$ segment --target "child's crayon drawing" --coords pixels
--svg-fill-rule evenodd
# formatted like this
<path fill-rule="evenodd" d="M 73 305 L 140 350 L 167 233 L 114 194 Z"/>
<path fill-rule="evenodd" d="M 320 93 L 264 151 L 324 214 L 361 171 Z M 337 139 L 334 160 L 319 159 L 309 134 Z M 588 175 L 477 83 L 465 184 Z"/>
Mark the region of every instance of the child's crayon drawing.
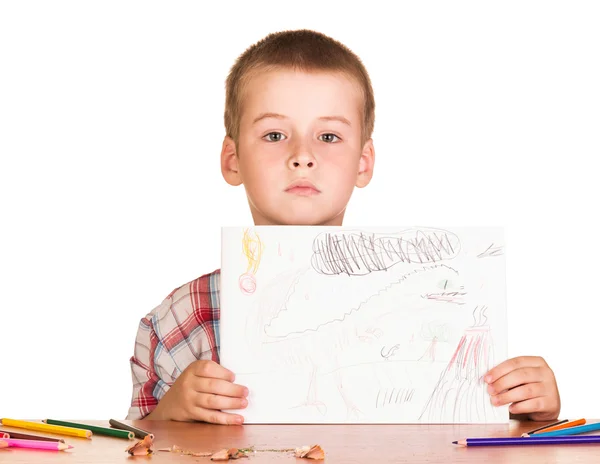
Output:
<path fill-rule="evenodd" d="M 247 423 L 416 423 L 464 423 L 507 422 L 509 409 L 492 407 L 482 377 L 489 369 L 506 358 L 505 264 L 502 228 L 409 228 L 393 231 L 380 228 L 351 229 L 343 227 L 266 227 L 222 229 L 221 303 L 221 363 L 236 374 L 236 380 L 250 389 L 249 407 L 242 411 Z M 260 234 L 261 287 L 253 293 L 238 297 L 236 277 L 249 265 L 246 256 L 235 253 L 235 243 Z M 279 249 L 294 250 L 295 261 L 281 260 Z"/>

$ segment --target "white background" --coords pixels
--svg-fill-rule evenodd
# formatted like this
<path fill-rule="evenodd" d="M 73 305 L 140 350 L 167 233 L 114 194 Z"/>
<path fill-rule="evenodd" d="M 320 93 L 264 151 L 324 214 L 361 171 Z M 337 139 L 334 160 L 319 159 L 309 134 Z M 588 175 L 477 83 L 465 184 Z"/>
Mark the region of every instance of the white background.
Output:
<path fill-rule="evenodd" d="M 344 42 L 363 59 L 372 77 L 377 102 L 375 175 L 371 186 L 356 193 L 348 209 L 346 225 L 506 226 L 507 233 L 509 355 L 542 355 L 556 372 L 563 401 L 562 418 L 600 418 L 596 350 L 599 305 L 598 168 L 600 149 L 600 8 L 596 2 L 415 2 L 390 5 L 386 2 L 223 2 L 222 6 L 197 2 L 62 2 L 4 1 L 0 5 L 0 329 L 2 352 L 0 375 L 0 417 L 94 419 L 125 418 L 131 395 L 129 363 L 139 320 L 176 287 L 220 266 L 220 226 L 251 224 L 243 189 L 229 187 L 222 179 L 218 163 L 223 131 L 224 80 L 231 64 L 244 49 L 268 33 L 291 28 L 314 28 Z"/>

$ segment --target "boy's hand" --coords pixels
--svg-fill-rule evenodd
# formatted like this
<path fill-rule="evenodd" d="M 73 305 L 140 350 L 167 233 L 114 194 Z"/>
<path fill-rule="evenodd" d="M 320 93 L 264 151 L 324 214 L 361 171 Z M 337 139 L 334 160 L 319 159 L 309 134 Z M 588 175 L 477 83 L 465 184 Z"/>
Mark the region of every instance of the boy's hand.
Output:
<path fill-rule="evenodd" d="M 539 357 L 524 357 L 512 358 L 491 369 L 484 377 L 484 381 L 488 384 L 488 392 L 491 396 L 492 405 L 499 406 L 511 403 L 508 410 L 512 414 L 525 414 L 531 420 L 538 421 L 555 420 L 560 413 L 561 403 L 557 385 L 554 374 L 543 358 Z"/>
<path fill-rule="evenodd" d="M 198 360 L 189 365 L 176 380 L 152 412 L 144 419 L 153 420 L 199 421 L 225 425 L 242 424 L 244 420 L 243 416 L 220 411 L 224 409 L 241 409 L 247 407 L 248 388 L 232 383 L 235 378 L 234 374 L 217 363 L 212 361 Z"/>

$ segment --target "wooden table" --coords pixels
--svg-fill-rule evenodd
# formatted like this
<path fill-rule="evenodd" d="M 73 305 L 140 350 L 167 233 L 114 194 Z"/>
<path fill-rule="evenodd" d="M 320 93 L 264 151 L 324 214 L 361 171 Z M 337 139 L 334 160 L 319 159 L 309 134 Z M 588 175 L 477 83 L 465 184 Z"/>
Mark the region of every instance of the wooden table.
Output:
<path fill-rule="evenodd" d="M 154 455 L 131 457 L 124 449 L 138 441 L 113 438 L 95 435 L 90 439 L 63 437 L 67 443 L 74 446 L 72 450 L 62 452 L 7 449 L 0 450 L 0 463 L 109 463 L 130 462 L 158 463 L 167 462 L 192 464 L 213 462 L 208 458 L 155 451 L 161 448 L 168 448 L 175 444 L 184 449 L 197 452 L 216 451 L 223 448 L 254 446 L 258 449 L 277 448 L 292 448 L 319 443 L 326 453 L 326 459 L 322 461 L 295 458 L 291 453 L 257 452 L 248 459 L 228 461 L 243 464 L 270 462 L 302 464 L 335 463 L 353 464 L 382 463 L 520 463 L 600 463 L 600 447 L 596 445 L 551 445 L 547 446 L 464 448 L 453 445 L 452 441 L 468 437 L 491 436 L 516 436 L 545 424 L 513 421 L 508 425 L 261 425 L 223 426 L 195 423 L 184 423 L 160 421 L 133 421 L 128 423 L 155 433 Z M 51 436 L 41 433 L 3 427 L 1 430 Z M 107 421 L 79 421 L 94 425 L 109 426 Z"/>

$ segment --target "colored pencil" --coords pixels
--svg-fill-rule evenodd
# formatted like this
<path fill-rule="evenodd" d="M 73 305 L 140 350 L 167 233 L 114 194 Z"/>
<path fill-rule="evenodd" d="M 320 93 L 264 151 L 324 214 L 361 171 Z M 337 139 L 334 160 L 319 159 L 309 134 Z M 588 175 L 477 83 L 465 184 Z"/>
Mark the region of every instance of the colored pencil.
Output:
<path fill-rule="evenodd" d="M 4 432 L 0 432 L 0 439 L 3 438 L 9 438 L 10 436 L 9 434 Z"/>
<path fill-rule="evenodd" d="M 532 434 L 561 424 L 568 422 L 568 418 L 560 421 L 543 426 L 540 427 L 533 430 L 531 430 L 522 434 L 521 436 L 531 435 Z"/>
<path fill-rule="evenodd" d="M 1 448 L 5 448 L 9 447 L 8 443 L 5 441 L 1 439 L 0 440 L 0 450 Z"/>
<path fill-rule="evenodd" d="M 579 444 L 600 444 L 600 436 L 593 435 L 591 436 L 569 436 L 545 437 L 527 437 L 529 438 L 519 437 L 491 438 L 472 438 L 453 442 L 452 443 L 468 447 L 475 446 L 505 446 L 518 445 L 522 446 L 535 445 Z"/>
<path fill-rule="evenodd" d="M 8 431 L 0 431 L 6 435 L 6 438 L 23 439 L 35 440 L 42 441 L 55 441 L 64 443 L 64 439 L 60 438 L 55 438 L 42 436 L 19 433 L 11 431 L 7 432 Z"/>
<path fill-rule="evenodd" d="M 565 423 L 557 425 L 542 429 L 542 431 L 531 433 L 531 432 L 527 435 L 534 435 L 538 436 L 539 434 L 543 432 L 544 433 L 553 431 L 558 430 L 562 430 L 568 428 L 587 424 L 585 419 L 580 419 L 578 420 L 572 421 Z"/>
<path fill-rule="evenodd" d="M 597 431 L 600 430 L 600 422 L 594 423 L 580 426 L 572 427 L 565 429 L 548 432 L 544 432 L 536 433 L 533 437 L 552 437 L 570 435 L 575 435 L 587 432 Z"/>
<path fill-rule="evenodd" d="M 134 433 L 136 437 L 142 439 L 149 435 L 151 439 L 155 439 L 154 434 L 149 432 L 132 426 L 110 418 L 109 423 L 112 427 L 123 430 L 126 430 Z"/>
<path fill-rule="evenodd" d="M 25 429 L 29 430 L 45 432 L 85 438 L 92 438 L 92 433 L 89 429 L 83 430 L 78 428 L 64 427 L 42 423 L 41 423 L 3 418 L 1 420 L 3 425 L 6 426 Z"/>
<path fill-rule="evenodd" d="M 77 428 L 82 429 L 89 430 L 95 434 L 116 437 L 116 438 L 133 439 L 135 436 L 134 432 L 104 427 L 83 424 L 50 419 L 46 419 L 44 422 L 51 425 L 69 427 Z"/>
<path fill-rule="evenodd" d="M 23 448 L 46 450 L 61 451 L 73 448 L 73 446 L 58 442 L 39 441 L 29 440 L 9 439 L 11 438 L 2 440 L 8 444 L 8 447 Z"/>

